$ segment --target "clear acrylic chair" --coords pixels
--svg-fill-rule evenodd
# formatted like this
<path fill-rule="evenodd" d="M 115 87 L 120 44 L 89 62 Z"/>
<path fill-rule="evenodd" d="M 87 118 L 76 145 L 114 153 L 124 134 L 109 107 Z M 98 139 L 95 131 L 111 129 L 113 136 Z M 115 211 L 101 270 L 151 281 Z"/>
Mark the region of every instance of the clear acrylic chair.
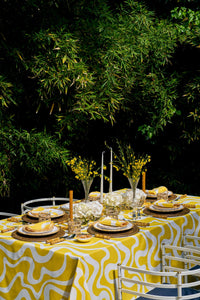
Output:
<path fill-rule="evenodd" d="M 195 269 L 200 268 L 200 237 L 190 234 L 183 234 L 183 246 L 185 250 L 184 253 L 184 257 L 185 259 L 189 259 L 189 262 L 186 261 L 185 266 L 185 268 L 191 269 Z M 190 260 L 195 260 L 196 263 L 194 264 L 191 263 Z"/>
<path fill-rule="evenodd" d="M 200 269 L 200 247 L 199 243 L 200 241 L 200 237 L 188 234 L 183 234 L 183 246 L 181 247 L 176 246 L 172 245 L 163 244 L 161 245 L 162 259 L 162 270 L 177 270 L 181 269 L 173 266 L 178 264 L 176 263 L 179 262 L 179 266 L 182 262 L 182 268 L 188 270 Z"/>
<path fill-rule="evenodd" d="M 122 300 L 123 293 L 131 294 L 137 297 L 134 299 L 141 300 L 149 299 L 158 300 L 186 300 L 193 299 L 200 300 L 200 292 L 194 288 L 200 285 L 200 280 L 191 281 L 190 283 L 185 283 L 184 280 L 185 276 L 194 275 L 200 271 L 196 270 L 190 270 L 168 271 L 155 271 L 143 270 L 136 268 L 124 266 L 119 264 L 118 267 L 118 300 Z M 167 277 L 170 283 L 163 283 L 163 277 L 166 278 Z"/>
<path fill-rule="evenodd" d="M 69 198 L 59 197 L 53 197 L 49 198 L 42 198 L 34 199 L 27 201 L 23 203 L 21 203 L 21 214 L 27 213 L 26 212 L 31 210 L 36 207 L 41 206 L 48 208 L 54 206 L 60 205 L 69 202 Z M 75 198 L 74 200 L 76 200 Z"/>

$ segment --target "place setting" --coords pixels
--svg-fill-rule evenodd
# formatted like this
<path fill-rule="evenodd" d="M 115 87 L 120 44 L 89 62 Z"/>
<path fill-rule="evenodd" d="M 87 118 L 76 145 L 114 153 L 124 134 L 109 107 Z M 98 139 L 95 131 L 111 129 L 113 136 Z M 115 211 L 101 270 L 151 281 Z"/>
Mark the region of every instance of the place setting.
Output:
<path fill-rule="evenodd" d="M 24 225 L 20 227 L 17 228 L 17 230 L 13 231 L 11 235 L 14 238 L 19 240 L 31 242 L 35 242 L 46 241 L 51 238 L 59 238 L 64 236 L 65 235 L 65 231 L 58 226 L 52 221 L 44 221 L 42 222 Z"/>
<path fill-rule="evenodd" d="M 27 212 L 27 213 L 22 216 L 22 220 L 25 222 L 30 223 L 38 223 L 38 222 L 46 219 L 50 219 L 54 222 L 56 223 L 57 222 L 67 221 L 69 217 L 69 214 L 61 209 L 54 208 L 50 208 L 38 207 Z"/>
<path fill-rule="evenodd" d="M 64 237 L 66 233 L 64 229 L 58 225 L 68 221 L 69 217 L 64 211 L 58 209 L 50 208 L 39 207 L 33 209 L 29 211 L 24 215 L 23 214 L 22 219 L 25 224 L 21 226 L 19 226 L 16 230 L 12 232 L 11 236 L 16 239 L 29 242 L 46 242 L 52 239 L 59 239 Z"/>
<path fill-rule="evenodd" d="M 23 214 L 22 219 L 26 224 L 17 228 L 13 233 L 12 231 L 12 237 L 19 240 L 28 241 L 32 241 L 36 242 L 43 241 L 49 242 L 51 244 L 61 241 L 61 238 L 68 237 L 70 233 L 70 221 L 69 217 L 71 216 L 62 210 L 55 208 L 38 207 L 28 211 L 24 216 Z M 72 198 L 73 197 L 73 193 L 70 193 L 70 203 L 74 202 Z M 68 233 L 66 236 L 66 230 L 67 229 Z M 65 224 L 65 228 L 61 226 Z"/>
<path fill-rule="evenodd" d="M 159 196 L 165 199 L 167 198 L 168 201 L 177 201 L 179 197 L 179 196 L 175 194 L 171 191 L 169 191 L 165 186 L 162 186 L 155 188 L 151 190 L 146 190 L 146 201 L 149 202 L 155 202 Z"/>
<path fill-rule="evenodd" d="M 139 227 L 135 224 L 129 221 L 121 220 L 116 219 L 109 216 L 104 216 L 106 217 L 103 217 L 98 221 L 89 226 L 87 230 L 90 234 L 95 234 L 93 235 L 100 234 L 106 234 L 113 238 L 130 236 L 139 232 Z"/>
<path fill-rule="evenodd" d="M 148 215 L 150 215 L 154 217 L 163 218 L 179 216 L 182 216 L 189 213 L 190 211 L 189 207 L 185 205 L 178 202 L 178 201 L 181 197 L 183 198 L 187 196 L 185 195 L 179 196 L 170 191 L 164 186 L 160 186 L 151 190 L 146 190 L 147 197 L 146 198 L 146 202 L 147 202 L 145 207 L 143 210 L 143 214 Z M 148 200 L 151 199 L 151 201 Z"/>

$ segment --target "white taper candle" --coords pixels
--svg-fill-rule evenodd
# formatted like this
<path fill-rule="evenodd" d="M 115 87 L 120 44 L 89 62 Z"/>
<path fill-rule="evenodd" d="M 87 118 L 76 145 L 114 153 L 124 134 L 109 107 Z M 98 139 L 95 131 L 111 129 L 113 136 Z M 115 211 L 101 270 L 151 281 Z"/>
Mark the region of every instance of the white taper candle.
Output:
<path fill-rule="evenodd" d="M 102 204 L 103 200 L 103 189 L 104 177 L 104 173 L 103 175 L 104 171 L 104 153 L 105 151 L 102 152 L 101 167 L 101 178 L 100 193 L 100 201 Z"/>

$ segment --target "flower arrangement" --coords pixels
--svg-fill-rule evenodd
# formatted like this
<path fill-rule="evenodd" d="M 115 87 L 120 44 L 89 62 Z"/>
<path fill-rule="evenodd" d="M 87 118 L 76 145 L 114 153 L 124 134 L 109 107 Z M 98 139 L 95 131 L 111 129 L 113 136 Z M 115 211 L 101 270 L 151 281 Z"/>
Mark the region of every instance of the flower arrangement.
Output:
<path fill-rule="evenodd" d="M 88 196 L 89 194 L 90 188 L 92 184 L 94 178 L 102 175 L 98 172 L 100 168 L 96 168 L 96 163 L 94 160 L 88 161 L 88 160 L 84 158 L 82 159 L 80 155 L 79 157 L 75 157 L 72 159 L 67 161 L 67 164 L 71 167 L 72 171 L 76 174 L 75 177 L 77 179 L 81 180 L 82 182 L 85 194 L 85 201 L 86 203 L 89 202 Z"/>
<path fill-rule="evenodd" d="M 94 160 L 88 161 L 88 160 L 84 158 L 82 159 L 80 155 L 79 157 L 75 157 L 72 159 L 67 161 L 67 164 L 71 167 L 72 171 L 76 174 L 75 177 L 76 179 L 83 180 L 89 180 L 97 176 L 99 176 L 99 174 L 98 172 L 100 168 L 96 168 L 96 163 Z"/>
<path fill-rule="evenodd" d="M 103 205 L 98 202 L 100 201 L 91 201 L 93 202 L 86 203 L 82 202 L 80 203 L 74 204 L 74 218 L 80 219 L 84 224 L 90 220 L 95 220 L 101 217 L 101 216 L 103 209 Z"/>
<path fill-rule="evenodd" d="M 140 178 L 139 177 L 143 171 L 146 171 L 145 167 L 148 162 L 150 162 L 151 158 L 148 154 L 142 155 L 136 155 L 134 151 L 129 144 L 128 146 L 125 145 L 121 145 L 118 140 L 117 142 L 119 155 L 114 154 L 114 162 L 113 167 L 118 171 L 121 169 L 123 171 L 123 175 L 127 177 L 127 178 L 131 178 L 132 180 L 136 181 Z"/>

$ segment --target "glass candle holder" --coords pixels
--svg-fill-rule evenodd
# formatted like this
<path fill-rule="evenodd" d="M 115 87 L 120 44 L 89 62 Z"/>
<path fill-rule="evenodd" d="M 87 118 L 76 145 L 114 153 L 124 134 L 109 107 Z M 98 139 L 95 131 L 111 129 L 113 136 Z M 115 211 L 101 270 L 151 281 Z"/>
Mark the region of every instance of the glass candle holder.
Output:
<path fill-rule="evenodd" d="M 51 213 L 49 212 L 39 212 L 38 215 L 39 222 L 47 221 L 51 221 Z"/>
<path fill-rule="evenodd" d="M 81 221 L 79 220 L 69 220 L 68 223 L 68 234 L 80 234 L 81 232 Z"/>

